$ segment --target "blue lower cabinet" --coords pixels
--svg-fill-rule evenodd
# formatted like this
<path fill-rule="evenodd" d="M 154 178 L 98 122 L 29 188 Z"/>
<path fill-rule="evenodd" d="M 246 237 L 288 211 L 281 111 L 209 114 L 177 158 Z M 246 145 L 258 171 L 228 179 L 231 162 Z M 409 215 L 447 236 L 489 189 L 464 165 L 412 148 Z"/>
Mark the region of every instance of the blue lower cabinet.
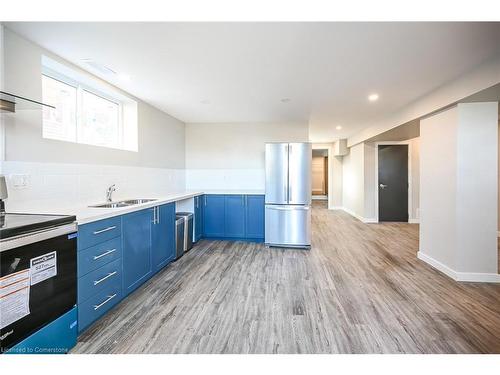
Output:
<path fill-rule="evenodd" d="M 203 195 L 194 197 L 194 242 L 198 241 L 202 238 L 203 234 L 203 208 L 204 196 Z"/>
<path fill-rule="evenodd" d="M 119 236 L 121 235 L 121 220 L 119 216 L 110 218 L 78 226 L 78 249 L 79 251 Z"/>
<path fill-rule="evenodd" d="M 245 195 L 224 195 L 225 203 L 224 226 L 224 237 L 229 238 L 245 238 Z"/>
<path fill-rule="evenodd" d="M 203 199 L 203 212 L 204 218 L 203 222 L 204 236 L 209 238 L 212 237 L 224 237 L 225 233 L 225 195 L 220 195 L 206 194 Z"/>
<path fill-rule="evenodd" d="M 245 237 L 250 239 L 263 240 L 264 238 L 264 234 L 265 226 L 264 222 L 265 218 L 265 200 L 264 195 L 248 195 L 245 197 L 246 201 L 246 207 L 245 212 L 246 220 Z"/>
<path fill-rule="evenodd" d="M 121 258 L 121 237 L 117 237 L 110 240 L 96 245 L 87 249 L 78 252 L 78 277 L 81 277 L 101 267 L 106 264 Z"/>
<path fill-rule="evenodd" d="M 153 268 L 153 272 L 157 272 L 173 260 L 175 256 L 175 203 L 171 203 L 161 206 L 155 207 L 156 212 L 153 216 L 153 220 L 151 232 L 152 238 L 151 245 Z"/>
<path fill-rule="evenodd" d="M 97 269 L 78 279 L 78 302 L 79 304 L 105 289 L 112 284 L 120 284 L 122 279 L 122 259 L 120 258 Z"/>
<path fill-rule="evenodd" d="M 127 214 L 122 217 L 122 252 L 123 274 L 123 295 L 125 296 L 135 290 L 151 276 L 153 272 L 151 251 L 152 247 L 151 241 L 152 241 L 151 231 L 154 214 L 154 209 L 152 208 Z"/>
<path fill-rule="evenodd" d="M 101 317 L 119 302 L 122 298 L 122 289 L 121 280 L 118 282 L 114 282 L 110 284 L 105 288 L 82 303 L 78 303 L 78 329 L 80 333 L 88 327 L 88 326 Z"/>
<path fill-rule="evenodd" d="M 76 345 L 77 339 L 77 308 L 75 307 L 66 313 L 39 330 L 7 351 L 10 354 L 65 354 Z"/>

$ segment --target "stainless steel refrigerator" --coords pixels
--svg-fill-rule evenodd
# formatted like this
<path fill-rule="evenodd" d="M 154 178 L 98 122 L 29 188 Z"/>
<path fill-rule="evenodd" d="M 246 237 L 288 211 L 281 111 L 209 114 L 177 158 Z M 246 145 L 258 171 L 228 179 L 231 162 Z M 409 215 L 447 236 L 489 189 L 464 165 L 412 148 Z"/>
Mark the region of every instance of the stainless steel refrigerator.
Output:
<path fill-rule="evenodd" d="M 312 152 L 311 143 L 266 143 L 266 180 L 265 203 L 265 243 L 269 246 L 310 248 L 311 244 L 311 172 Z"/>

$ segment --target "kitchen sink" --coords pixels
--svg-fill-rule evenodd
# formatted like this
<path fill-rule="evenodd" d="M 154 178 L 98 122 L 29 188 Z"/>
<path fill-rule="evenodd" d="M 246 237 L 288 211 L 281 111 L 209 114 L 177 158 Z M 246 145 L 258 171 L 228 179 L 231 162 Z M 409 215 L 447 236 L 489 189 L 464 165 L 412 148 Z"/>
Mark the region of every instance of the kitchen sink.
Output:
<path fill-rule="evenodd" d="M 125 200 L 116 202 L 112 202 L 94 205 L 90 205 L 89 207 L 94 208 L 121 208 L 130 206 L 149 202 L 157 200 L 158 199 L 132 199 L 130 200 Z"/>
<path fill-rule="evenodd" d="M 125 203 L 129 205 L 132 205 L 145 203 L 153 201 L 155 201 L 158 199 L 134 199 L 130 200 L 125 200 L 118 203 Z"/>

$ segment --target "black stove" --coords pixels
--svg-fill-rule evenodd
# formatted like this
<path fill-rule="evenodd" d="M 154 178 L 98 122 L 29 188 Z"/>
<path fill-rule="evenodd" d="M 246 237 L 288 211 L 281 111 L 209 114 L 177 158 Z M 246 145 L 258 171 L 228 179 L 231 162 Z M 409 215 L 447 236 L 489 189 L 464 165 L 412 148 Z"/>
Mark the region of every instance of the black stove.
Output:
<path fill-rule="evenodd" d="M 45 229 L 72 223 L 76 221 L 76 217 L 73 215 L 62 215 L 40 214 L 7 213 L 6 213 L 4 214 L 0 214 L 0 240 Z"/>

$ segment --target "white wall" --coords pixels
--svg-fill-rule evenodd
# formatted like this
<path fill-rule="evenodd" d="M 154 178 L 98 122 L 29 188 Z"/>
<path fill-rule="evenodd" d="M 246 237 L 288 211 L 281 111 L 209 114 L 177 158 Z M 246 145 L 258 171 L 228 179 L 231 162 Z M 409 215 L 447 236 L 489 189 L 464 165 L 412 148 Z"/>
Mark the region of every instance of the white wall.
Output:
<path fill-rule="evenodd" d="M 500 282 L 497 267 L 498 138 L 498 103 L 464 103 L 425 119 L 421 121 L 420 167 L 420 246 L 419 257 L 457 280 L 472 281 L 493 281 Z"/>
<path fill-rule="evenodd" d="M 265 189 L 265 143 L 281 141 L 286 142 L 299 142 L 308 141 L 308 125 L 293 123 L 284 124 L 276 123 L 227 123 L 217 124 L 212 123 L 208 124 L 186 124 L 186 183 L 188 189 Z"/>
<path fill-rule="evenodd" d="M 456 269 L 454 250 L 456 246 L 456 228 L 455 224 L 456 212 L 456 181 L 457 125 L 458 117 L 456 107 L 420 121 L 420 243 L 419 248 L 420 252 L 434 259 L 439 262 L 447 265 L 452 269 Z"/>
<path fill-rule="evenodd" d="M 42 110 L 19 111 L 14 114 L 2 114 L 5 124 L 5 160 L 2 164 L 3 173 L 8 176 L 9 198 L 6 203 L 9 210 L 50 207 L 57 211 L 57 206 L 73 206 L 104 201 L 105 188 L 115 182 L 118 188 L 116 197 L 130 197 L 163 193 L 185 189 L 185 126 L 182 122 L 155 108 L 117 89 L 112 88 L 138 102 L 138 152 L 134 152 L 46 139 L 42 138 Z M 5 28 L 4 33 L 5 71 L 5 90 L 41 101 L 41 57 L 45 55 L 99 81 L 98 79 Z M 21 188 L 16 187 L 16 179 L 21 173 L 27 176 L 28 186 Z M 113 87 L 101 80 L 100 84 Z"/>
<path fill-rule="evenodd" d="M 349 153 L 343 157 L 342 168 L 343 174 L 342 183 L 342 207 L 348 212 L 362 220 L 364 216 L 364 144 L 360 143 L 350 148 Z"/>
<path fill-rule="evenodd" d="M 409 214 L 409 221 L 415 222 L 419 222 L 420 208 L 420 137 L 417 137 L 409 140 L 409 144 L 411 155 L 410 167 L 411 169 L 411 200 L 412 204 L 411 211 Z"/>
<path fill-rule="evenodd" d="M 457 239 L 458 253 L 456 270 L 460 272 L 493 273 L 498 273 L 497 256 L 497 223 L 498 141 L 498 103 L 494 102 L 487 103 L 464 103 L 458 105 L 457 162 Z"/>

